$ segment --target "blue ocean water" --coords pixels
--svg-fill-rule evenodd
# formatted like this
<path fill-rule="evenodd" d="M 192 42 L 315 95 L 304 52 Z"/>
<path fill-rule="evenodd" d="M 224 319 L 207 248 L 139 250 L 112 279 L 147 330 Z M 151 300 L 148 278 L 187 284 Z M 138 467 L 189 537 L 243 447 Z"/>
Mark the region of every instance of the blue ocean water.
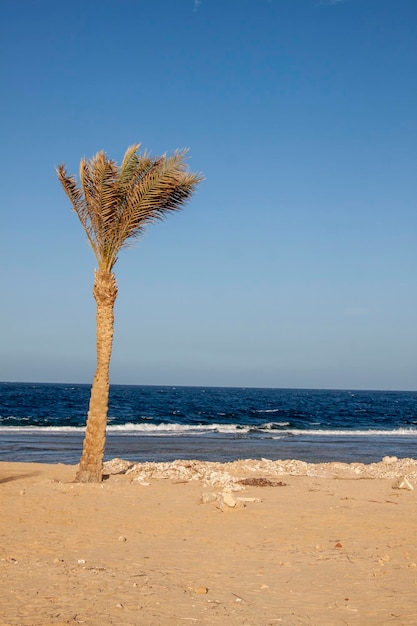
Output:
<path fill-rule="evenodd" d="M 295 458 L 311 462 L 340 461 L 378 462 L 383 456 L 415 457 L 417 453 L 417 392 L 353 391 L 237 388 L 135 386 L 113 385 L 110 390 L 106 458 L 119 457 L 135 461 L 168 461 L 180 458 L 193 458 L 223 462 L 240 458 L 265 458 L 278 459 Z M 90 385 L 21 383 L 0 383 L 0 454 L 2 460 L 77 463 L 80 456 L 90 391 Z"/>

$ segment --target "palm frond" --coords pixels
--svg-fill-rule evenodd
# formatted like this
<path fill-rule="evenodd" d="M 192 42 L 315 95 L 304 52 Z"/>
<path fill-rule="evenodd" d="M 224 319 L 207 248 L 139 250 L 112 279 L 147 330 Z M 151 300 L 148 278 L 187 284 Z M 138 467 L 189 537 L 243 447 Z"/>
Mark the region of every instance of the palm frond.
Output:
<path fill-rule="evenodd" d="M 179 210 L 182 206 L 191 196 L 196 186 L 203 178 L 197 174 L 186 173 L 186 167 L 183 159 L 188 151 L 181 151 L 168 158 L 165 156 L 158 158 L 143 176 L 135 180 L 126 199 L 126 205 L 120 220 L 119 234 L 120 238 L 120 244 L 123 248 L 127 239 L 137 237 L 148 223 L 164 218 L 169 211 Z"/>
<path fill-rule="evenodd" d="M 95 253 L 99 259 L 100 251 L 99 243 L 102 237 L 102 231 L 100 215 L 100 205 L 97 199 L 99 191 L 95 188 L 94 181 L 94 172 L 91 163 L 83 158 L 80 163 L 80 176 L 81 190 L 83 194 L 85 202 L 85 209 L 83 215 L 79 216 L 85 228 L 90 234 L 92 239 L 95 243 L 94 248 Z"/>
<path fill-rule="evenodd" d="M 143 155 L 141 159 L 137 156 L 137 151 L 140 147 L 140 144 L 136 144 L 129 147 L 126 152 L 123 158 L 122 163 L 120 167 L 119 179 L 119 183 L 121 186 L 129 182 L 134 174 L 136 170 L 139 160 L 143 160 L 145 160 L 146 154 Z"/>
<path fill-rule="evenodd" d="M 90 223 L 89 216 L 84 195 L 82 191 L 78 186 L 75 177 L 68 175 L 64 164 L 61 164 L 56 170 L 59 179 L 72 205 L 73 210 L 77 215 L 87 236 L 89 242 L 98 261 L 99 259 L 95 241 L 95 233 Z"/>
<path fill-rule="evenodd" d="M 146 225 L 151 222 L 164 218 L 169 212 L 179 210 L 192 195 L 203 176 L 188 171 L 185 162 L 186 150 L 176 152 L 171 156 L 152 157 L 145 152 L 141 155 L 136 154 L 141 144 L 136 144 L 127 149 L 120 167 L 113 161 L 109 159 L 103 151 L 99 152 L 89 161 L 82 159 L 80 165 L 80 187 L 73 176 L 68 176 L 64 164 L 57 168 L 58 176 L 82 224 L 100 267 L 105 267 L 110 272 L 116 261 L 119 251 L 140 235 Z"/>

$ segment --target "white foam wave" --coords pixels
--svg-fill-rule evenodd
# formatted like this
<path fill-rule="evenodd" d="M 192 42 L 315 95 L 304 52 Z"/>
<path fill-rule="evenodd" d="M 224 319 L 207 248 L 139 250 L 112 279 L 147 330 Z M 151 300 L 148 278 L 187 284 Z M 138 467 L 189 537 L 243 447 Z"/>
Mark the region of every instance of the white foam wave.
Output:
<path fill-rule="evenodd" d="M 207 425 L 185 425 L 177 423 L 163 424 L 158 425 L 146 423 L 137 424 L 129 423 L 121 425 L 108 425 L 106 430 L 110 433 L 116 433 L 122 435 L 127 435 L 131 434 L 155 436 L 171 436 L 202 435 L 211 433 L 228 434 L 244 434 L 250 432 L 267 433 L 275 438 L 281 438 L 288 435 L 299 436 L 323 437 L 388 436 L 417 436 L 417 428 L 400 428 L 392 430 L 352 430 L 342 429 L 338 430 L 322 429 L 288 429 L 289 422 L 270 422 L 260 425 L 243 426 L 236 424 L 227 425 L 215 423 Z M 85 433 L 85 427 L 63 426 L 48 426 L 44 427 L 34 426 L 0 426 L 0 433 L 30 433 L 34 434 L 51 433 Z"/>
<path fill-rule="evenodd" d="M 172 435 L 195 434 L 200 434 L 216 432 L 228 433 L 243 432 L 249 432 L 250 426 L 240 426 L 236 424 L 232 424 L 228 425 L 215 423 L 207 425 L 187 425 L 176 423 L 161 424 L 157 425 L 153 424 L 136 424 L 128 423 L 123 425 L 113 425 L 108 427 L 108 431 L 120 433 L 124 431 L 135 432 L 142 434 L 168 434 Z"/>
<path fill-rule="evenodd" d="M 409 435 L 413 436 L 417 436 L 417 428 L 398 428 L 400 429 L 388 430 L 375 430 L 371 429 L 367 430 L 324 430 L 317 429 L 313 430 L 301 429 L 290 429 L 283 431 L 287 434 L 295 435 L 318 436 L 363 436 L 405 436 Z"/>
<path fill-rule="evenodd" d="M 214 423 L 209 425 L 185 425 L 176 423 L 162 424 L 157 425 L 153 424 L 139 424 L 128 423 L 120 425 L 107 425 L 107 432 L 114 432 L 120 434 L 127 434 L 136 433 L 142 435 L 169 435 L 173 436 L 178 435 L 216 433 L 232 434 L 237 433 L 247 433 L 252 428 L 249 426 L 242 426 L 235 424 L 226 425 Z M 19 432 L 29 432 L 34 433 L 55 432 L 68 433 L 85 432 L 85 426 L 81 427 L 63 426 L 48 426 L 44 427 L 32 426 L 21 427 L 7 426 L 0 426 L 0 432 L 6 433 Z"/>

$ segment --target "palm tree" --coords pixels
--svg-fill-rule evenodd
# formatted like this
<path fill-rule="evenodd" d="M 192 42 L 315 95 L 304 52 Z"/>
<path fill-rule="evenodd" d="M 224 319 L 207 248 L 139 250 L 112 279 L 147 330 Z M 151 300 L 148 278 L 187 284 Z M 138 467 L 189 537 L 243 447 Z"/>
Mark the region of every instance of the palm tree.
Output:
<path fill-rule="evenodd" d="M 68 175 L 64 163 L 57 168 L 57 175 L 81 223 L 97 261 L 98 268 L 95 272 L 93 294 L 96 301 L 96 333 L 97 365 L 92 387 L 83 450 L 76 478 L 78 482 L 100 482 L 102 478 L 106 432 L 109 386 L 109 371 L 114 329 L 114 306 L 117 295 L 116 279 L 112 271 L 120 251 L 140 235 L 147 224 L 165 217 L 169 212 L 177 210 L 192 196 L 202 176 L 188 171 L 184 162 L 186 151 L 178 151 L 171 156 L 151 157 L 148 153 L 137 154 L 140 144 L 128 147 L 120 167 L 101 150 L 89 161 L 82 159 L 80 165 L 80 185 L 74 176 Z"/>

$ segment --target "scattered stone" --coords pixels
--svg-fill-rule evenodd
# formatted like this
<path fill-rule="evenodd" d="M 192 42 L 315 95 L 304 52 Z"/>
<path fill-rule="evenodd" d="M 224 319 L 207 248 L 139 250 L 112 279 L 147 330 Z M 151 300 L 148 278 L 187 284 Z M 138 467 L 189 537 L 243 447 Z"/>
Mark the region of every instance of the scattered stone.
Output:
<path fill-rule="evenodd" d="M 117 459 L 105 463 L 105 473 L 123 473 L 132 475 L 132 480 L 144 485 L 152 479 L 166 479 L 179 482 L 200 481 L 204 484 L 234 491 L 243 490 L 248 486 L 240 482 L 250 477 L 260 476 L 272 482 L 284 476 L 311 476 L 321 478 L 361 479 L 362 478 L 395 479 L 406 476 L 409 481 L 417 481 L 417 459 L 390 457 L 384 457 L 380 462 L 367 464 L 361 463 L 345 463 L 337 462 L 313 464 L 295 460 L 283 460 L 255 459 L 239 460 L 227 463 L 211 462 L 206 462 L 195 460 L 178 460 L 173 462 L 157 463 L 150 462 L 140 463 L 134 463 Z"/>
<path fill-rule="evenodd" d="M 78 559 L 77 563 L 80 564 L 85 564 L 86 562 L 86 560 L 82 559 Z"/>
<path fill-rule="evenodd" d="M 399 477 L 394 483 L 391 488 L 398 489 L 404 489 L 412 491 L 414 488 L 412 484 L 410 482 L 406 477 Z"/>
<path fill-rule="evenodd" d="M 211 492 L 204 492 L 200 497 L 200 502 L 201 504 L 205 504 L 216 501 L 218 498 L 218 494 Z"/>
<path fill-rule="evenodd" d="M 200 504 L 205 504 L 213 502 L 218 502 L 221 509 L 223 510 L 226 508 L 234 508 L 244 506 L 248 503 L 258 503 L 262 502 L 262 498 L 248 497 L 235 497 L 230 489 L 225 489 L 222 493 L 208 492 L 204 492 L 200 497 Z"/>
<path fill-rule="evenodd" d="M 199 586 L 194 588 L 194 591 L 196 594 L 203 595 L 207 594 L 209 590 L 208 589 L 206 586 Z"/>
<path fill-rule="evenodd" d="M 120 536 L 118 540 L 120 542 L 126 542 L 127 540 L 128 539 L 124 536 Z"/>
<path fill-rule="evenodd" d="M 125 474 L 128 470 L 134 466 L 135 463 L 124 460 L 117 458 L 115 458 L 103 464 L 103 473 L 108 475 Z"/>
<path fill-rule="evenodd" d="M 381 567 L 390 561 L 390 556 L 388 555 L 383 555 L 378 561 L 378 563 Z"/>
<path fill-rule="evenodd" d="M 206 485 L 228 487 L 234 490 L 241 490 L 245 488 L 238 484 L 238 479 L 232 476 L 229 472 L 225 471 L 223 464 L 211 462 L 177 460 L 173 462 L 159 463 L 151 463 L 151 462 L 136 464 L 130 469 L 126 473 L 136 474 L 134 481 L 143 482 L 153 478 L 170 480 L 174 483 L 184 483 L 192 481 L 201 481 Z"/>
<path fill-rule="evenodd" d="M 388 464 L 392 464 L 397 462 L 398 460 L 399 459 L 395 456 L 389 457 L 391 456 L 384 456 L 382 460 L 383 463 Z"/>
<path fill-rule="evenodd" d="M 223 507 L 234 508 L 237 506 L 238 502 L 236 498 L 235 498 L 230 490 L 226 489 L 225 489 L 221 495 L 220 502 L 220 506 Z"/>

